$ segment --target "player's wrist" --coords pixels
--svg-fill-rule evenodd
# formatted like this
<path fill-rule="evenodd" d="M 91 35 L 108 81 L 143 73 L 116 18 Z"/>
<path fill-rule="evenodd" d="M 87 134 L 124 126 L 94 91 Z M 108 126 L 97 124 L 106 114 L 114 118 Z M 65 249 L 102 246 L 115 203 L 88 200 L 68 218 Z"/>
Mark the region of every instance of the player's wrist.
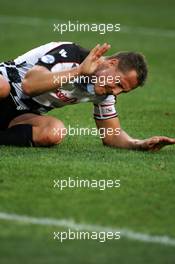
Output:
<path fill-rule="evenodd" d="M 79 75 L 81 75 L 88 76 L 93 74 L 94 70 L 91 69 L 91 65 L 86 62 L 83 61 L 79 66 Z"/>
<path fill-rule="evenodd" d="M 78 72 L 78 76 L 85 75 L 86 75 L 85 70 L 84 72 L 84 68 L 82 64 L 81 63 L 78 67 L 77 72 Z"/>
<path fill-rule="evenodd" d="M 132 142 L 132 144 L 131 144 L 133 149 L 138 150 L 140 150 L 143 151 L 148 149 L 145 147 L 145 140 L 134 139 Z"/>

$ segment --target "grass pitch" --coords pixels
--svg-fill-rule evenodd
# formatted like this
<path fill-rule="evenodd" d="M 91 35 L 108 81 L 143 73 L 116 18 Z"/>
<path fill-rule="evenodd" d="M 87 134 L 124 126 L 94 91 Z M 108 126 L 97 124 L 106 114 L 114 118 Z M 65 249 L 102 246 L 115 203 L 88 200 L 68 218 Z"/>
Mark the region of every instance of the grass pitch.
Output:
<path fill-rule="evenodd" d="M 175 147 L 168 147 L 158 153 L 146 153 L 107 148 L 102 146 L 99 138 L 94 136 L 70 136 L 65 139 L 64 143 L 57 147 L 41 149 L 37 148 L 29 148 L 0 147 L 0 212 L 15 213 L 21 215 L 62 219 L 73 219 L 79 223 L 125 228 L 138 232 L 175 238 L 175 172 Z M 108 54 L 121 50 L 131 50 L 144 52 L 149 64 L 149 79 L 145 87 L 137 89 L 129 94 L 119 96 L 117 106 L 122 126 L 131 136 L 138 138 L 144 138 L 157 135 L 175 136 L 175 93 L 174 88 L 175 54 L 174 50 L 175 26 L 173 13 L 175 6 L 174 1 L 128 1 L 90 1 L 84 2 L 77 0 L 59 2 L 55 0 L 45 1 L 10 1 L 0 0 L 0 18 L 1 32 L 0 39 L 1 61 L 13 58 L 32 48 L 50 41 L 61 40 L 67 40 L 77 42 L 83 46 L 91 48 L 98 42 L 102 43 L 108 41 L 112 46 Z M 171 264 L 175 263 L 175 247 L 141 242 L 123 238 L 119 241 L 109 241 L 103 244 L 93 241 L 67 241 L 62 244 L 53 240 L 53 231 L 58 231 L 58 228 L 23 224 L 0 220 L 0 263 L 5 264 L 33 263 L 31 264 L 80 263 L 95 264 L 99 263 L 144 264 L 148 263 L 161 264 L 167 263 Z M 67 177 L 89 179 L 121 179 L 121 189 L 101 191 L 92 189 L 67 189 L 61 192 L 53 187 L 53 180 Z M 71 32 L 61 35 L 53 30 L 53 23 L 67 22 L 68 20 L 91 23 L 121 23 L 121 32 L 102 35 L 95 33 Z M 66 125 L 85 127 L 95 127 L 91 104 L 82 104 L 55 110 L 49 113 L 63 120 Z"/>

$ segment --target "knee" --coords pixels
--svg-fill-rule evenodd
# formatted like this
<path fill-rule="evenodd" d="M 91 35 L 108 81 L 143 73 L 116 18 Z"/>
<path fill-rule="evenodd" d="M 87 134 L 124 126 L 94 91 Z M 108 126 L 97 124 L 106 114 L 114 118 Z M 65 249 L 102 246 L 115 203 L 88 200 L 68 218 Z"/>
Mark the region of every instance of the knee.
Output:
<path fill-rule="evenodd" d="M 36 145 L 43 146 L 51 146 L 59 144 L 62 142 L 67 133 L 66 129 L 62 121 L 56 119 L 51 117 L 45 117 L 49 119 L 48 120 L 47 124 L 44 128 L 40 128 L 40 133 L 37 132 L 38 135 L 36 140 L 35 141 Z"/>
<path fill-rule="evenodd" d="M 50 125 L 49 125 L 47 129 L 48 133 L 47 132 L 48 139 L 47 139 L 50 145 L 56 145 L 61 143 L 65 137 L 67 133 L 67 131 L 65 127 L 63 122 L 59 120 L 53 120 Z"/>

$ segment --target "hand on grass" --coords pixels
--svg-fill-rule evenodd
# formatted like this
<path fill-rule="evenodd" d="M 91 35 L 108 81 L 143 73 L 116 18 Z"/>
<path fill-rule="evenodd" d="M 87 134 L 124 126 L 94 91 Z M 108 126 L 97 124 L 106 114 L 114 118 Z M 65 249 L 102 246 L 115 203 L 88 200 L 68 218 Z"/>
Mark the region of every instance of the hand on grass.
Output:
<path fill-rule="evenodd" d="M 172 145 L 175 144 L 175 138 L 171 138 L 163 136 L 154 136 L 154 137 L 147 139 L 143 140 L 141 146 L 141 147 L 143 150 L 154 151 L 158 151 L 162 148 L 168 145 Z"/>

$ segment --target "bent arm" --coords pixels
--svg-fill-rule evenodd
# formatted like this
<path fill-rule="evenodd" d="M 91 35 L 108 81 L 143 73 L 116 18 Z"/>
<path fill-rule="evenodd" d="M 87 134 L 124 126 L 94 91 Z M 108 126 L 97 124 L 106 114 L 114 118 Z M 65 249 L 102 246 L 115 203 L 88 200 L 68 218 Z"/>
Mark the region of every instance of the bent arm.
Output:
<path fill-rule="evenodd" d="M 163 136 L 154 136 L 154 137 L 142 140 L 133 138 L 128 135 L 125 131 L 121 129 L 119 120 L 116 116 L 115 118 L 104 120 L 96 120 L 96 124 L 98 129 L 103 129 L 104 131 L 104 136 L 102 137 L 102 141 L 104 145 L 112 147 L 127 149 L 134 150 L 145 150 L 156 151 L 167 145 L 175 144 L 175 138 L 170 138 Z"/>
<path fill-rule="evenodd" d="M 62 85 L 64 81 L 64 84 L 69 82 L 73 80 L 76 77 L 80 75 L 80 71 L 79 67 L 77 67 L 67 70 L 59 72 L 51 72 L 46 68 L 42 66 L 34 66 L 33 68 L 28 71 L 25 77 L 22 82 L 22 86 L 23 90 L 27 95 L 32 96 L 38 95 L 43 93 L 52 91 L 62 86 Z"/>
<path fill-rule="evenodd" d="M 75 77 L 82 75 L 90 75 L 94 73 L 97 68 L 99 64 L 99 61 L 101 57 L 110 47 L 111 46 L 106 43 L 102 45 L 103 46 L 98 45 L 90 51 L 90 53 L 80 65 L 71 69 L 58 72 L 51 72 L 46 68 L 42 66 L 35 66 L 27 72 L 26 76 L 25 77 L 22 82 L 22 86 L 23 90 L 26 94 L 30 96 L 34 96 L 47 92 L 49 92 L 61 87 L 64 84 L 68 83 L 73 80 L 74 80 Z"/>

